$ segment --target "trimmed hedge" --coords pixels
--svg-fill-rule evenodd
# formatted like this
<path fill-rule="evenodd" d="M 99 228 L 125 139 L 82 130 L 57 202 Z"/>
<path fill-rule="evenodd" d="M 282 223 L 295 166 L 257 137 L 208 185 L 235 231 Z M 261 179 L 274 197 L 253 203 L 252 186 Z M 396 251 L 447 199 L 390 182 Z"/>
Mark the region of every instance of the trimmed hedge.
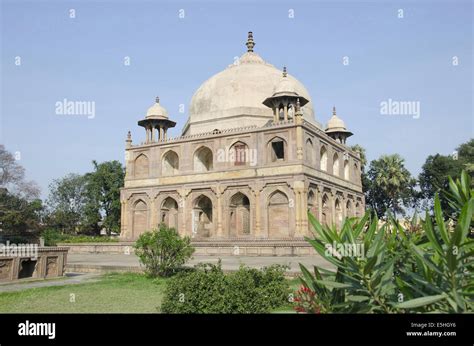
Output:
<path fill-rule="evenodd" d="M 44 238 L 46 246 L 55 246 L 59 243 L 72 243 L 105 242 L 118 242 L 119 240 L 118 238 L 114 238 L 106 236 L 95 236 L 79 235 L 75 235 L 63 234 L 56 230 L 51 229 L 47 229 L 40 234 Z"/>
<path fill-rule="evenodd" d="M 285 305 L 288 301 L 290 291 L 288 280 L 283 276 L 288 267 L 279 265 L 273 265 L 259 270 L 242 266 L 238 271 L 227 274 L 223 273 L 220 262 L 216 265 L 210 264 L 199 264 L 193 270 L 179 273 L 171 279 L 167 286 L 161 308 L 162 313 L 267 313 L 274 309 Z"/>

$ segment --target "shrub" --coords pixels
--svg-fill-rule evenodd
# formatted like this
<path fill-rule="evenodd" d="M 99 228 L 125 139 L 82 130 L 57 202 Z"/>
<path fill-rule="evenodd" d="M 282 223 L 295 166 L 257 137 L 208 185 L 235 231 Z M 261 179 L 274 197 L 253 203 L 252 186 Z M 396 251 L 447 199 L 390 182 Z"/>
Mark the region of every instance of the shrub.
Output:
<path fill-rule="evenodd" d="M 45 242 L 45 246 L 55 246 L 59 243 L 76 243 L 99 242 L 118 242 L 118 239 L 107 236 L 98 236 L 76 235 L 64 234 L 57 230 L 53 229 L 46 229 L 41 233 L 41 237 L 43 237 Z"/>
<path fill-rule="evenodd" d="M 166 289 L 161 309 L 165 313 L 265 313 L 283 305 L 288 302 L 289 287 L 288 280 L 283 276 L 287 267 L 276 265 L 259 270 L 242 266 L 235 272 L 227 274 L 222 271 L 220 260 L 218 265 L 208 264 L 197 265 L 193 271 L 180 273 L 171 279 Z"/>
<path fill-rule="evenodd" d="M 105 236 L 98 236 L 76 235 L 67 235 L 65 239 L 59 242 L 62 243 L 100 243 L 117 242 L 120 240 L 119 239 L 115 237 Z"/>
<path fill-rule="evenodd" d="M 148 275 L 153 277 L 160 276 L 169 276 L 174 273 L 192 256 L 194 249 L 190 244 L 191 241 L 189 237 L 181 238 L 175 229 L 169 228 L 163 224 L 160 224 L 159 229 L 141 234 L 135 244 L 135 253 L 139 258 L 140 262 L 144 264 Z"/>
<path fill-rule="evenodd" d="M 468 238 L 474 207 L 474 193 L 470 188 L 470 179 L 464 171 L 461 180 L 454 185 L 450 184 L 451 194 L 455 195 L 457 191 L 466 191 L 464 200 L 458 199 L 457 221 L 452 229 L 445 220 L 438 195 L 435 196 L 434 217 L 426 213 L 425 220 L 421 222 L 421 232 L 408 231 L 392 218 L 380 228 L 376 216 L 371 221 L 369 212 L 360 220 L 348 219 L 339 234 L 334 228 L 323 226 L 309 213 L 309 218 L 318 237 L 314 239 L 307 238 L 319 254 L 336 267 L 336 273 L 314 267 L 314 274 L 310 273 L 304 266 L 300 265 L 303 275 L 301 279 L 303 286 L 315 292 L 314 296 L 315 304 L 321 308 L 321 312 L 385 312 L 442 312 L 455 313 L 473 311 L 474 280 L 472 275 L 474 242 Z M 357 242 L 363 244 L 363 255 L 358 257 L 342 256 L 336 251 L 327 252 L 328 244 L 352 245 Z"/>
<path fill-rule="evenodd" d="M 41 237 L 45 238 L 44 239 L 45 246 L 56 246 L 58 242 L 59 243 L 62 242 L 68 238 L 68 236 L 63 234 L 57 230 L 51 229 L 46 229 L 41 233 Z"/>

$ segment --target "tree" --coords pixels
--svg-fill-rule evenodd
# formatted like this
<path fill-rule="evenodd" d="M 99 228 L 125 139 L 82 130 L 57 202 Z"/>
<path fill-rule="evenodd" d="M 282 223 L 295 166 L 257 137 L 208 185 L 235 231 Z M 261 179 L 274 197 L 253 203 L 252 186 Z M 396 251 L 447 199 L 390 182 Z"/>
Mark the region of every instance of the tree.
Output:
<path fill-rule="evenodd" d="M 102 216 L 102 226 L 109 236 L 113 232 L 120 232 L 120 226 L 121 205 L 120 200 L 120 188 L 123 187 L 125 174 L 124 168 L 119 161 L 109 161 L 98 164 L 96 161 L 93 161 L 94 171 L 90 173 L 86 174 L 87 182 L 87 192 L 91 200 L 90 207 L 98 211 Z"/>
<path fill-rule="evenodd" d="M 418 175 L 419 183 L 422 197 L 432 210 L 433 207 L 433 197 L 436 193 L 448 189 L 448 177 L 450 176 L 454 179 L 459 178 L 461 170 L 465 169 L 467 173 L 471 176 L 472 181 L 474 181 L 474 139 L 460 145 L 457 149 L 457 157 L 450 156 L 446 156 L 438 154 L 428 156 L 422 168 L 422 172 Z M 446 211 L 448 207 L 448 202 L 445 195 L 440 194 L 440 201 L 443 211 Z"/>
<path fill-rule="evenodd" d="M 397 154 L 392 155 L 383 155 L 378 160 L 374 160 L 370 163 L 370 167 L 368 173 L 368 178 L 369 184 L 366 196 L 367 198 L 366 203 L 372 207 L 379 217 L 384 216 L 389 209 L 395 216 L 398 212 L 404 214 L 404 207 L 413 206 L 416 202 L 417 194 L 415 190 L 416 181 L 411 175 L 404 165 L 404 159 Z"/>
<path fill-rule="evenodd" d="M 40 199 L 34 199 L 30 201 L 26 199 L 10 193 L 5 189 L 0 189 L 0 228 L 12 234 L 20 234 L 30 230 L 37 231 L 40 229 L 41 221 L 41 213 L 43 209 L 42 203 Z"/>
<path fill-rule="evenodd" d="M 460 145 L 457 149 L 459 162 L 463 165 L 463 169 L 471 176 L 471 183 L 474 184 L 474 139 L 470 139 L 469 141 Z M 458 174 L 459 176 L 459 171 Z"/>
<path fill-rule="evenodd" d="M 15 233 L 21 233 L 30 230 L 37 231 L 40 227 L 41 214 L 43 207 L 41 202 L 38 198 L 40 190 L 35 182 L 25 180 L 25 170 L 11 153 L 7 151 L 3 145 L 0 145 L 0 228 L 8 232 Z"/>
<path fill-rule="evenodd" d="M 4 145 L 0 145 L 0 187 L 7 189 L 11 193 L 21 198 L 24 198 L 30 201 L 39 198 L 40 190 L 36 183 L 32 181 L 25 181 L 25 169 L 17 162 L 18 160 L 9 152 L 5 149 Z"/>
<path fill-rule="evenodd" d="M 85 176 L 76 174 L 70 174 L 62 178 L 54 180 L 50 187 L 50 193 L 46 203 L 48 207 L 48 223 L 51 227 L 59 229 L 64 233 L 75 233 L 86 230 L 95 224 L 100 220 L 100 216 L 92 211 L 87 213 L 90 209 L 90 198 L 87 193 L 87 180 Z"/>
<path fill-rule="evenodd" d="M 458 160 L 454 160 L 452 156 L 434 155 L 430 155 L 426 160 L 422 167 L 422 171 L 419 175 L 419 184 L 421 192 L 421 195 L 432 210 L 433 204 L 433 199 L 436 193 L 438 193 L 443 190 L 447 190 L 448 186 L 448 177 L 451 176 L 455 178 L 459 176 L 462 166 L 461 162 Z M 440 199 L 443 210 L 445 210 L 448 205 L 447 201 L 444 195 L 440 194 Z"/>

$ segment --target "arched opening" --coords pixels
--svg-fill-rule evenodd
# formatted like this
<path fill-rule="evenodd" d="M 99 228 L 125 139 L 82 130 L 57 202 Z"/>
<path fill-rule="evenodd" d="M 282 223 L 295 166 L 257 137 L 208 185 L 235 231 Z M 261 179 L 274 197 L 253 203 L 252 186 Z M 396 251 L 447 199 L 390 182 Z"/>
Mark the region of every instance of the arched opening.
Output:
<path fill-rule="evenodd" d="M 214 230 L 213 217 L 213 207 L 212 202 L 207 196 L 201 195 L 195 201 L 193 211 L 193 225 L 192 229 L 193 233 L 199 237 L 208 237 L 212 235 Z"/>
<path fill-rule="evenodd" d="M 237 142 L 231 147 L 230 152 L 231 157 L 230 158 L 234 165 L 235 166 L 247 165 L 248 163 L 249 157 L 248 148 L 246 144 L 242 142 L 238 141 L 240 142 Z"/>
<path fill-rule="evenodd" d="M 346 204 L 346 213 L 347 217 L 353 217 L 354 215 L 353 205 L 351 201 L 352 200 L 348 200 Z"/>
<path fill-rule="evenodd" d="M 175 151 L 170 150 L 163 156 L 162 163 L 162 175 L 174 175 L 178 173 L 179 171 L 179 158 Z"/>
<path fill-rule="evenodd" d="M 342 226 L 343 220 L 343 213 L 342 206 L 338 198 L 335 201 L 335 218 L 336 226 L 339 230 Z"/>
<path fill-rule="evenodd" d="M 284 120 L 284 108 L 283 104 L 280 104 L 278 108 L 278 120 L 280 121 Z"/>
<path fill-rule="evenodd" d="M 316 195 L 311 189 L 308 194 L 308 202 L 307 200 L 308 207 L 308 211 L 317 219 L 319 218 L 317 204 L 316 199 Z M 312 226 L 310 222 L 308 222 L 308 230 L 311 231 L 313 230 Z"/>
<path fill-rule="evenodd" d="M 269 236 L 274 238 L 279 237 L 289 237 L 289 201 L 287 195 L 277 189 L 269 198 L 268 207 L 268 214 Z"/>
<path fill-rule="evenodd" d="M 149 161 L 146 155 L 142 154 L 141 154 L 135 159 L 134 166 L 134 177 L 137 178 L 147 178 L 149 175 Z"/>
<path fill-rule="evenodd" d="M 295 110 L 293 109 L 295 109 L 293 104 L 291 102 L 288 106 L 288 119 L 290 120 L 294 118 Z"/>
<path fill-rule="evenodd" d="M 229 231 L 231 236 L 250 235 L 250 203 L 248 197 L 242 193 L 238 192 L 231 197 L 229 208 Z"/>
<path fill-rule="evenodd" d="M 335 153 L 333 157 L 333 174 L 337 176 L 341 175 L 340 174 L 339 169 L 339 157 L 337 153 Z"/>
<path fill-rule="evenodd" d="M 353 167 L 353 181 L 357 183 L 360 183 L 360 175 L 359 168 L 357 163 L 355 163 Z"/>
<path fill-rule="evenodd" d="M 331 213 L 329 203 L 329 199 L 327 195 L 325 194 L 322 199 L 322 214 L 321 223 L 324 225 L 330 225 L 331 223 Z"/>
<path fill-rule="evenodd" d="M 284 161 L 286 158 L 286 144 L 284 140 L 282 138 L 276 137 L 270 141 L 268 145 L 269 149 L 270 161 L 273 162 L 280 161 Z"/>
<path fill-rule="evenodd" d="M 164 223 L 168 228 L 173 228 L 178 231 L 178 204 L 176 200 L 171 197 L 167 197 L 163 202 L 161 207 L 160 218 L 160 223 Z"/>
<path fill-rule="evenodd" d="M 320 169 L 324 171 L 327 171 L 327 150 L 325 146 L 322 146 L 320 150 Z"/>
<path fill-rule="evenodd" d="M 349 162 L 350 161 L 346 160 L 344 162 L 344 177 L 347 181 L 348 180 L 350 179 Z"/>
<path fill-rule="evenodd" d="M 146 203 L 142 200 L 139 200 L 134 204 L 132 220 L 133 219 L 132 225 L 133 223 L 133 239 L 137 239 L 139 235 L 143 233 L 148 230 L 148 208 Z"/>
<path fill-rule="evenodd" d="M 310 166 L 313 166 L 314 162 L 314 155 L 313 144 L 311 140 L 309 139 L 307 139 L 306 144 L 306 160 Z"/>
<path fill-rule="evenodd" d="M 361 216 L 362 218 L 362 211 L 361 204 L 358 202 L 357 201 L 355 208 L 356 217 L 360 218 Z"/>
<path fill-rule="evenodd" d="M 209 171 L 213 169 L 213 156 L 212 152 L 209 148 L 205 147 L 202 147 L 197 150 L 196 151 L 194 155 L 194 170 L 198 172 L 204 172 Z"/>

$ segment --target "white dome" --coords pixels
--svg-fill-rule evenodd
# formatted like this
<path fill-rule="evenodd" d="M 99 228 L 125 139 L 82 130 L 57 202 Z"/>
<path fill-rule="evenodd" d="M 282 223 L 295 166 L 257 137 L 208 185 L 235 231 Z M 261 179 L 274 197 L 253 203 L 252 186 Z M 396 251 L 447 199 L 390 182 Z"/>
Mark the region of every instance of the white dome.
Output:
<path fill-rule="evenodd" d="M 193 95 L 190 106 L 188 122 L 184 129 L 184 134 L 192 134 L 210 131 L 217 129 L 221 130 L 230 128 L 255 125 L 262 126 L 273 118 L 272 110 L 263 104 L 264 100 L 275 93 L 282 79 L 282 71 L 267 63 L 256 53 L 250 51 L 242 55 L 236 64 L 231 65 L 221 72 L 215 75 L 203 83 Z M 309 94 L 303 84 L 289 74 L 283 86 L 288 86 L 296 92 L 310 101 L 302 109 L 305 120 L 315 123 L 313 110 Z"/>
<path fill-rule="evenodd" d="M 159 99 L 157 96 L 156 101 L 156 103 L 148 109 L 146 116 L 146 118 L 154 117 L 153 118 L 159 117 L 164 118 L 168 118 L 168 113 L 166 109 L 159 104 Z"/>
<path fill-rule="evenodd" d="M 327 124 L 326 130 L 346 130 L 345 124 L 343 120 L 338 117 L 336 116 L 338 115 L 333 115 L 330 119 Z"/>

